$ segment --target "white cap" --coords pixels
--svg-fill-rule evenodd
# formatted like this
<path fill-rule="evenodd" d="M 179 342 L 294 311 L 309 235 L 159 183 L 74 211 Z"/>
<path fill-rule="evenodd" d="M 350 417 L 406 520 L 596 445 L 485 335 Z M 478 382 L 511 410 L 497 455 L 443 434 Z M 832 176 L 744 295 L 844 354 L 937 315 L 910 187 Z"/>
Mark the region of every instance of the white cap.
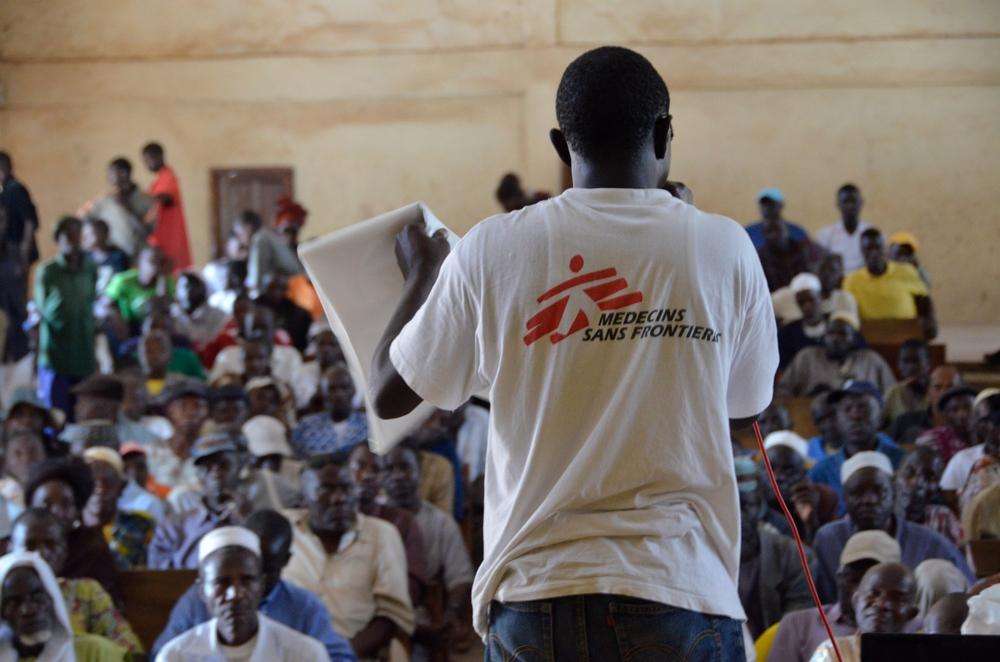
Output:
<path fill-rule="evenodd" d="M 820 280 L 816 275 L 808 272 L 803 272 L 796 275 L 791 281 L 789 287 L 794 295 L 801 291 L 811 290 L 817 293 L 821 292 L 822 288 Z"/>
<path fill-rule="evenodd" d="M 986 399 L 996 395 L 1000 394 L 1000 388 L 989 387 L 980 391 L 975 397 L 973 404 L 973 409 Z"/>
<path fill-rule="evenodd" d="M 198 550 L 198 557 L 199 563 L 203 563 L 208 556 L 219 549 L 224 547 L 235 546 L 242 547 L 254 553 L 257 557 L 261 556 L 259 536 L 243 526 L 224 526 L 215 529 L 204 535 L 199 543 Z"/>
<path fill-rule="evenodd" d="M 243 424 L 241 430 L 247 441 L 249 452 L 253 455 L 259 457 L 276 454 L 291 458 L 294 454 L 287 441 L 287 434 L 285 426 L 281 421 L 271 416 L 259 415 L 251 418 Z"/>
<path fill-rule="evenodd" d="M 842 466 L 840 474 L 841 482 L 843 486 L 855 472 L 863 468 L 872 467 L 882 471 L 891 477 L 893 474 L 893 468 L 889 459 L 885 454 L 877 451 L 863 451 L 855 454 L 846 460 Z"/>
<path fill-rule="evenodd" d="M 766 438 L 764 445 L 766 451 L 775 446 L 786 446 L 799 454 L 804 460 L 808 461 L 808 442 L 802 437 L 794 432 L 787 430 L 781 430 L 770 433 Z"/>
<path fill-rule="evenodd" d="M 85 461 L 100 461 L 111 465 L 119 476 L 124 476 L 124 463 L 119 453 L 112 448 L 101 446 L 94 446 L 83 451 L 83 457 Z"/>
<path fill-rule="evenodd" d="M 895 539 L 883 530 L 867 530 L 858 532 L 851 536 L 846 543 L 841 553 L 839 563 L 843 566 L 861 560 L 874 560 L 880 563 L 901 563 L 901 547 Z"/>
<path fill-rule="evenodd" d="M 838 320 L 846 322 L 849 325 L 857 332 L 860 328 L 860 321 L 857 315 L 849 311 L 843 310 L 839 310 L 834 312 L 830 315 L 829 320 L 831 322 Z"/>

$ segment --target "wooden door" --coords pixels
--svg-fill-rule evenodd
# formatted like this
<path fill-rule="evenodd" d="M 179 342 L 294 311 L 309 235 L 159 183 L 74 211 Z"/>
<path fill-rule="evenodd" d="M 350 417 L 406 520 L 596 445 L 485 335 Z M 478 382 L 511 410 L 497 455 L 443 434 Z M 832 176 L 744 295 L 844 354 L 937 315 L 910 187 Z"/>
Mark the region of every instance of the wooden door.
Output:
<path fill-rule="evenodd" d="M 231 230 L 235 218 L 242 212 L 249 209 L 259 214 L 266 222 L 270 222 L 275 214 L 277 200 L 284 195 L 294 197 L 294 174 L 292 167 L 253 167 L 213 168 L 211 172 L 213 211 L 212 225 L 213 255 L 218 258 L 222 252 L 225 240 Z"/>

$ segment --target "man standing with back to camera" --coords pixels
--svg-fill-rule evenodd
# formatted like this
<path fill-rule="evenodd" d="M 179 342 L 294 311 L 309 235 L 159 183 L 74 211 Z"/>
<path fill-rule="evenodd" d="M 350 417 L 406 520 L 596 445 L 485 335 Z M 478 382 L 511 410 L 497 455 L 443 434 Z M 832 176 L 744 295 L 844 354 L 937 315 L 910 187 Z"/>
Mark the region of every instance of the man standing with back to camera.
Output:
<path fill-rule="evenodd" d="M 405 279 L 404 294 L 373 357 L 370 398 L 380 417 L 401 417 L 423 400 L 453 410 L 475 393 L 487 393 L 492 405 L 486 469 L 484 560 L 472 589 L 476 630 L 487 640 L 487 660 L 511 659 L 514 652 L 541 660 L 661 659 L 678 654 L 688 659 L 744 660 L 737 578 L 740 534 L 739 504 L 727 423 L 746 424 L 769 404 L 778 357 L 774 316 L 763 271 L 746 231 L 730 219 L 702 212 L 659 188 L 667 179 L 673 133 L 666 84 L 646 58 L 625 48 L 605 47 L 582 54 L 564 72 L 555 101 L 558 124 L 550 138 L 561 159 L 571 167 L 574 187 L 555 198 L 479 223 L 450 252 L 442 234 L 428 237 L 422 224 L 407 226 L 397 239 L 397 254 Z"/>

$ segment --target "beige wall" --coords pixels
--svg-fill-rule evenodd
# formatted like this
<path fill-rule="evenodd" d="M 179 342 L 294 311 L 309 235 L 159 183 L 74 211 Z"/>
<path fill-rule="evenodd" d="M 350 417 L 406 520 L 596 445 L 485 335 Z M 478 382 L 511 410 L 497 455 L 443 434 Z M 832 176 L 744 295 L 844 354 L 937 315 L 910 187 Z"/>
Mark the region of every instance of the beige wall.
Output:
<path fill-rule="evenodd" d="M 233 165 L 292 165 L 299 199 L 312 211 L 306 234 L 318 234 L 417 199 L 425 200 L 447 223 L 463 229 L 495 211 L 491 193 L 501 172 L 520 171 L 533 187 L 557 189 L 560 169 L 545 136 L 553 122 L 553 92 L 563 67 L 581 50 L 602 43 L 631 44 L 653 60 L 671 87 L 677 134 L 673 175 L 690 184 L 701 207 L 743 220 L 755 215 L 754 194 L 763 185 L 779 185 L 787 193 L 787 215 L 813 229 L 834 219 L 833 192 L 845 180 L 860 183 L 868 201 L 865 216 L 886 229 L 911 229 L 921 238 L 943 320 L 950 322 L 996 322 L 1000 315 L 1000 96 L 1000 3 L 995 0 L 940 2 L 904 0 L 817 2 L 766 0 L 526 0 L 502 3 L 471 0 L 255 0 L 152 0 L 133 2 L 48 0 L 0 2 L 0 147 L 14 153 L 19 173 L 33 189 L 46 225 L 103 189 L 103 165 L 121 153 L 138 162 L 138 149 L 148 138 L 161 140 L 181 178 L 196 257 L 209 256 L 209 167 Z"/>

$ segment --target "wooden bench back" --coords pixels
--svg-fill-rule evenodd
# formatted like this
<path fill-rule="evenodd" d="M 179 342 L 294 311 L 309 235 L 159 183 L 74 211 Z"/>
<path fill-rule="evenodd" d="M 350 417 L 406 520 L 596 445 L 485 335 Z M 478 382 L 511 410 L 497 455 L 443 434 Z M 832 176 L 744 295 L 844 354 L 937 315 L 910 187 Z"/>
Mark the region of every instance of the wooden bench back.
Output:
<path fill-rule="evenodd" d="M 123 614 L 148 651 L 167 624 L 171 610 L 178 600 L 197 579 L 197 570 L 158 570 L 138 569 L 119 572 L 119 578 L 124 604 Z"/>

